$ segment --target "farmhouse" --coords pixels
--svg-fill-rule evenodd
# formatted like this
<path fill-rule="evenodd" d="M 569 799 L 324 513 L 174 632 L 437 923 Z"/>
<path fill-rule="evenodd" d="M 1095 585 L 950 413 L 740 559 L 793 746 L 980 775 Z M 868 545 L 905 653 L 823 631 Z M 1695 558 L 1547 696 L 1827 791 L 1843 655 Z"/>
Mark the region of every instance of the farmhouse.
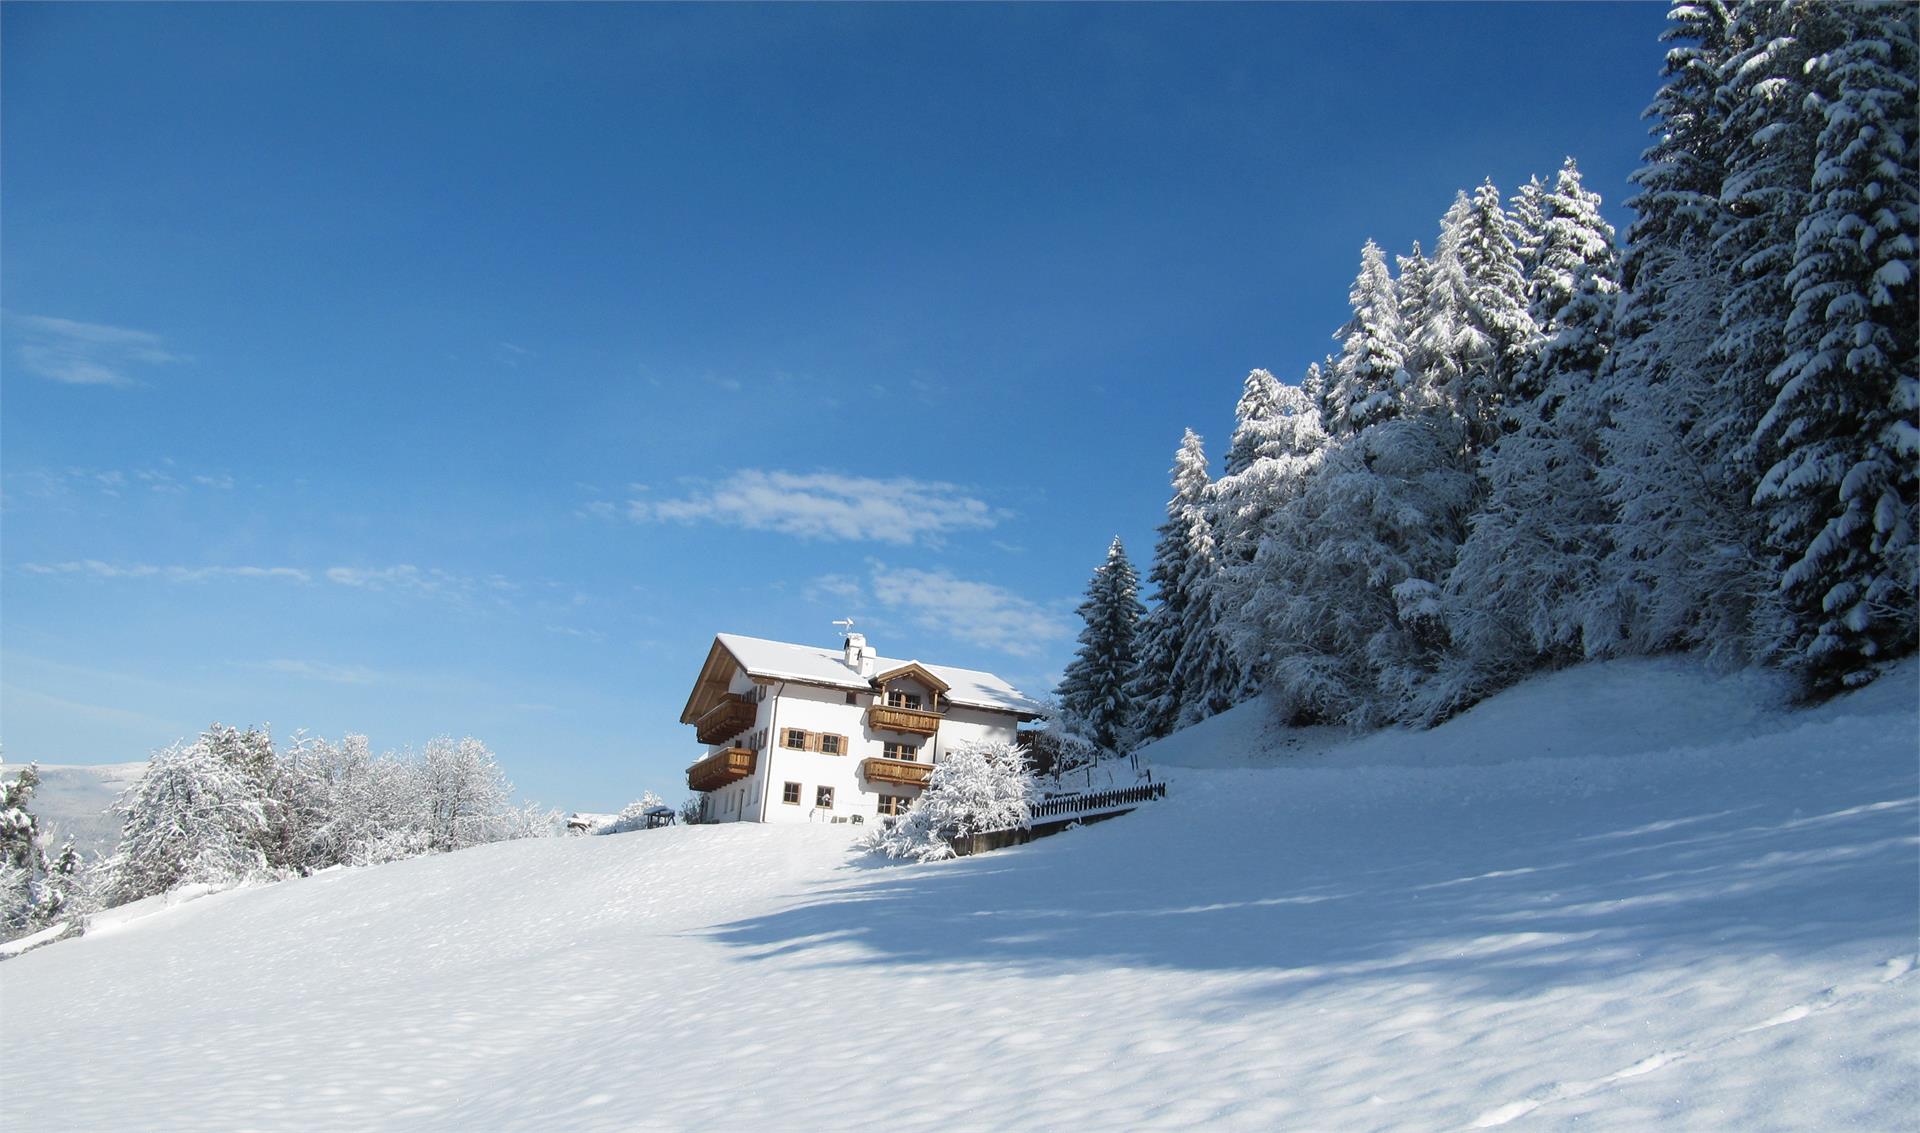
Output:
<path fill-rule="evenodd" d="M 943 754 L 975 742 L 1014 742 L 1019 723 L 1037 718 L 1040 707 L 1000 678 L 985 672 L 878 657 L 861 634 L 848 632 L 843 649 L 820 648 L 729 634 L 716 636 L 679 720 L 693 726 L 707 753 L 687 770 L 689 788 L 701 793 L 705 821 L 794 822 L 848 820 L 865 822 L 904 811 Z"/>

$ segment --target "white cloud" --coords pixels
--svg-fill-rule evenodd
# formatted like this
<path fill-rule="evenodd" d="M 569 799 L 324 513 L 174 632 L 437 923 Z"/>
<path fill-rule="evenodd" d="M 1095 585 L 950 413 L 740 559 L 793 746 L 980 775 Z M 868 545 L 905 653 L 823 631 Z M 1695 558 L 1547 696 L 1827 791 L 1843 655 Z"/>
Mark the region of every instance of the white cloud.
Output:
<path fill-rule="evenodd" d="M 88 559 L 46 564 L 25 562 L 20 569 L 29 573 L 44 575 L 77 575 L 101 579 L 156 578 L 171 582 L 199 582 L 228 578 L 251 579 L 273 579 L 306 583 L 312 579 L 305 569 L 288 567 L 236 566 L 193 567 L 139 563 L 117 564 Z"/>
<path fill-rule="evenodd" d="M 938 545 L 948 533 L 994 528 L 1005 515 L 956 484 L 903 478 L 885 479 L 825 473 L 802 474 L 745 468 L 678 499 L 628 501 L 627 514 L 637 522 L 706 522 L 753 530 L 771 531 L 811 539 Z"/>
<path fill-rule="evenodd" d="M 1016 656 L 1036 656 L 1045 653 L 1051 644 L 1072 636 L 1074 626 L 1063 615 L 994 584 L 959 578 L 947 571 L 889 567 L 876 562 L 872 566 L 873 597 L 883 607 L 903 615 L 910 623 L 966 642 Z"/>
<path fill-rule="evenodd" d="M 594 642 L 604 641 L 606 637 L 605 633 L 597 630 L 566 626 L 557 624 L 547 624 L 544 628 L 549 632 L 563 636 L 567 636 Z"/>
<path fill-rule="evenodd" d="M 15 473 L 9 478 L 9 487 L 23 497 L 41 499 L 67 499 L 92 493 L 122 500 L 139 489 L 161 494 L 182 495 L 196 488 L 231 492 L 238 484 L 230 473 L 221 471 L 177 472 L 172 459 L 164 459 L 158 465 L 129 469 L 98 469 L 70 466 L 26 469 Z"/>
<path fill-rule="evenodd" d="M 809 601 L 822 602 L 832 599 L 847 601 L 860 601 L 864 596 L 864 589 L 856 577 L 844 574 L 828 574 L 810 580 L 803 594 Z"/>
<path fill-rule="evenodd" d="M 18 360 L 27 371 L 64 384 L 127 387 L 139 384 L 132 372 L 140 368 L 184 361 L 184 357 L 167 349 L 159 336 L 145 331 L 47 316 L 9 314 L 6 321 L 13 330 Z"/>
<path fill-rule="evenodd" d="M 475 576 L 434 568 L 422 568 L 410 563 L 381 567 L 332 566 L 318 573 L 319 578 L 331 584 L 360 590 L 434 596 L 461 603 L 483 595 L 498 599 L 517 588 L 506 578 L 496 574 Z M 305 584 L 315 581 L 315 574 L 307 569 L 285 566 L 189 566 L 140 563 L 114 563 L 89 559 L 50 563 L 22 563 L 19 570 L 36 575 L 88 577 L 98 579 L 153 579 L 175 583 L 196 583 L 224 579 L 271 579 Z"/>

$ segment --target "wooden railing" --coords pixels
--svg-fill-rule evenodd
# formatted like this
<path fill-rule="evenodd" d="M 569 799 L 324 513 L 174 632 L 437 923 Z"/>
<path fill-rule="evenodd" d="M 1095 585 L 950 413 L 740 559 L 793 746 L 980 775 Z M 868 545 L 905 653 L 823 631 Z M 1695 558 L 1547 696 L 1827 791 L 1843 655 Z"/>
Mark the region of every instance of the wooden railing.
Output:
<path fill-rule="evenodd" d="M 747 748 L 727 748 L 713 753 L 692 765 L 686 770 L 689 790 L 703 792 L 710 791 L 751 775 L 755 769 L 756 753 Z"/>
<path fill-rule="evenodd" d="M 724 699 L 700 717 L 695 724 L 698 742 L 705 744 L 717 743 L 729 739 L 751 727 L 757 716 L 757 704 L 740 694 L 727 694 Z"/>
<path fill-rule="evenodd" d="M 933 770 L 930 764 L 877 757 L 869 757 L 862 762 L 862 773 L 868 781 L 915 786 L 924 786 Z"/>
<path fill-rule="evenodd" d="M 1167 783 L 1155 783 L 1135 787 L 1058 797 L 1033 804 L 1030 810 L 1030 820 L 1051 818 L 1134 805 L 1166 797 Z"/>
<path fill-rule="evenodd" d="M 932 737 L 936 732 L 942 716 L 937 713 L 923 710 L 875 704 L 868 708 L 868 724 L 870 728 L 887 730 Z"/>

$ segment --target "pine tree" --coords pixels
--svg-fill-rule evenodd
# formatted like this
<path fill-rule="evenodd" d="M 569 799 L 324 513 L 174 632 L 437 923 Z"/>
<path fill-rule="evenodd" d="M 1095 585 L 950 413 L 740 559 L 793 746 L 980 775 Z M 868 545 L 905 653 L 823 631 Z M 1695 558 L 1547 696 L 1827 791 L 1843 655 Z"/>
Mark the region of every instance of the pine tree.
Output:
<path fill-rule="evenodd" d="M 1625 647 L 1639 652 L 1697 646 L 1722 657 L 1744 658 L 1750 637 L 1751 612 L 1767 591 L 1766 573 L 1753 545 L 1753 525 L 1745 494 L 1724 475 L 1722 439 L 1712 424 L 1723 410 L 1707 361 L 1720 327 L 1728 274 L 1714 251 L 1730 148 L 1719 106 L 1727 63 L 1744 48 L 1739 4 L 1704 0 L 1674 5 L 1664 39 L 1670 43 L 1662 85 L 1647 113 L 1655 140 L 1632 179 L 1642 191 L 1628 203 L 1636 212 L 1622 266 L 1623 293 L 1616 323 L 1617 345 L 1601 378 L 1606 408 L 1601 483 L 1616 514 L 1601 578 L 1609 603 L 1627 612 Z"/>
<path fill-rule="evenodd" d="M 1839 25 L 1803 66 L 1819 128 L 1813 144 L 1809 199 L 1794 231 L 1783 359 L 1766 377 L 1775 397 L 1756 429 L 1756 439 L 1779 456 L 1759 482 L 1754 501 L 1766 510 L 1768 543 L 1775 553 L 1788 616 L 1769 644 L 1803 669 L 1814 691 L 1830 691 L 1870 680 L 1873 663 L 1916 648 L 1915 592 L 1916 458 L 1920 458 L 1920 359 L 1917 355 L 1916 233 L 1920 230 L 1920 193 L 1914 180 L 1916 56 L 1912 8 L 1892 4 L 1832 7 L 1805 17 Z"/>
<path fill-rule="evenodd" d="M 1598 578 L 1613 518 L 1599 480 L 1603 406 L 1593 384 L 1612 346 L 1611 319 L 1619 291 L 1612 256 L 1598 255 L 1575 265 L 1572 291 L 1549 325 L 1548 336 L 1529 373 L 1538 394 L 1514 407 L 1514 430 L 1488 451 L 1481 464 L 1487 492 L 1446 583 L 1447 616 L 1455 653 L 1442 677 L 1422 693 L 1419 718 L 1438 719 L 1542 667 L 1616 649 L 1622 614 Z"/>
<path fill-rule="evenodd" d="M 1299 499 L 1274 514 L 1255 561 L 1243 575 L 1256 581 L 1237 615 L 1234 641 L 1243 656 L 1259 656 L 1269 690 L 1285 713 L 1300 721 L 1339 722 L 1359 727 L 1379 726 L 1405 714 L 1422 682 L 1437 668 L 1447 646 L 1439 586 L 1455 554 L 1473 495 L 1473 478 L 1458 465 L 1462 429 L 1453 416 L 1432 410 L 1383 421 L 1330 448 Z"/>
<path fill-rule="evenodd" d="M 47 859 L 37 819 L 32 810 L 32 797 L 39 784 L 38 765 L 30 764 L 17 773 L 10 783 L 0 777 L 0 940 L 9 940 L 37 931 L 59 917 L 66 903 L 66 892 L 54 867 Z"/>
<path fill-rule="evenodd" d="M 1243 384 L 1243 392 L 1236 406 L 1236 426 L 1225 464 L 1225 475 L 1236 475 L 1262 456 L 1271 455 L 1271 443 L 1268 436 L 1268 423 L 1277 411 L 1280 383 L 1265 369 L 1255 369 L 1249 373 Z"/>
<path fill-rule="evenodd" d="M 1600 212 L 1602 201 L 1598 194 L 1585 189 L 1574 158 L 1566 158 L 1551 190 L 1544 191 L 1541 200 L 1542 230 L 1527 283 L 1531 316 L 1545 338 L 1550 339 L 1557 329 L 1556 319 L 1584 279 L 1597 280 L 1610 290 L 1617 290 L 1619 281 L 1619 255 L 1614 230 Z M 1532 391 L 1523 391 L 1524 396 L 1537 396 L 1546 383 L 1540 380 Z"/>
<path fill-rule="evenodd" d="M 1155 738 L 1168 734 L 1177 726 L 1187 694 L 1180 662 L 1187 617 L 1193 598 L 1189 585 L 1196 527 L 1212 542 L 1208 522 L 1209 475 L 1201 438 L 1190 429 L 1185 432 L 1171 470 L 1172 488 L 1149 576 L 1158 603 L 1141 621 L 1138 644 L 1138 663 L 1129 685 L 1129 696 L 1135 706 L 1134 731 L 1139 738 Z"/>
<path fill-rule="evenodd" d="M 1122 542 L 1117 536 L 1109 547 L 1105 562 L 1094 570 L 1086 596 L 1077 610 L 1085 622 L 1074 659 L 1067 667 L 1056 695 L 1080 732 L 1110 750 L 1118 751 L 1127 737 L 1133 711 L 1126 687 L 1136 665 L 1136 636 L 1144 610 L 1139 601 L 1137 575 L 1125 553 Z"/>
<path fill-rule="evenodd" d="M 1527 307 L 1527 282 L 1510 237 L 1511 227 L 1505 215 L 1498 190 L 1489 182 L 1482 184 L 1464 210 L 1449 214 L 1451 223 L 1442 231 L 1442 259 L 1456 263 L 1464 281 L 1464 304 L 1457 321 L 1454 342 L 1459 372 L 1451 391 L 1454 408 L 1466 421 L 1468 443 L 1476 452 L 1493 443 L 1503 431 L 1506 408 L 1515 400 L 1519 374 L 1537 348 L 1539 331 Z"/>
<path fill-rule="evenodd" d="M 1405 368 L 1406 349 L 1396 290 L 1380 247 L 1369 239 L 1363 247 L 1360 271 L 1349 294 L 1352 318 L 1335 336 L 1344 343 L 1330 379 L 1328 399 L 1339 433 L 1347 434 L 1398 414 L 1408 393 L 1411 380 Z"/>
<path fill-rule="evenodd" d="M 1269 420 L 1270 455 L 1213 485 L 1217 529 L 1221 534 L 1219 567 L 1209 594 L 1217 638 L 1233 657 L 1241 684 L 1229 698 L 1237 702 L 1252 694 L 1264 678 L 1264 637 L 1256 619 L 1248 614 L 1249 605 L 1262 603 L 1272 588 L 1285 583 L 1274 575 L 1273 561 L 1257 561 L 1265 541 L 1286 529 L 1287 513 L 1306 492 L 1331 443 L 1323 424 L 1322 410 L 1312 399 L 1306 387 L 1278 386 L 1274 416 Z"/>
<path fill-rule="evenodd" d="M 1548 189 L 1536 175 L 1517 191 L 1508 206 L 1509 234 L 1524 278 L 1531 281 L 1535 278 L 1550 218 L 1550 208 L 1546 202 Z M 1542 319 L 1536 309 L 1536 321 Z"/>

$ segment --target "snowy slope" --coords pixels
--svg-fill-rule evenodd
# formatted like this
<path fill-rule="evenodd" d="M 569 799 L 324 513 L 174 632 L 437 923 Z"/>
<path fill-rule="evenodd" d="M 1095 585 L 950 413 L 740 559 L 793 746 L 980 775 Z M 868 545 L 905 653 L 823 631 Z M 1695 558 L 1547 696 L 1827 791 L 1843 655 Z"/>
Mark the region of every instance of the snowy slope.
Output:
<path fill-rule="evenodd" d="M 0 1088 L 21 1128 L 792 1129 L 1702 1129 L 1914 1129 L 1920 1108 L 1920 982 L 1916 982 L 1916 674 L 1912 666 L 1842 703 L 1788 714 L 1763 680 L 1713 677 L 1681 662 L 1595 666 L 1530 683 L 1431 733 L 1307 744 L 1259 769 L 1180 770 L 1170 799 L 1117 821 L 958 863 L 877 867 L 848 853 L 846 827 L 698 827 L 501 845 L 208 897 L 1 964 Z M 1256 715 L 1214 733 L 1259 732 Z"/>
<path fill-rule="evenodd" d="M 30 805 L 51 845 L 57 849 L 63 839 L 71 836 L 77 847 L 89 856 L 111 854 L 119 840 L 120 819 L 109 811 L 116 799 L 139 779 L 147 765 L 146 761 L 93 765 L 39 765 L 40 782 Z M 20 768 L 9 763 L 7 774 L 10 778 Z"/>

